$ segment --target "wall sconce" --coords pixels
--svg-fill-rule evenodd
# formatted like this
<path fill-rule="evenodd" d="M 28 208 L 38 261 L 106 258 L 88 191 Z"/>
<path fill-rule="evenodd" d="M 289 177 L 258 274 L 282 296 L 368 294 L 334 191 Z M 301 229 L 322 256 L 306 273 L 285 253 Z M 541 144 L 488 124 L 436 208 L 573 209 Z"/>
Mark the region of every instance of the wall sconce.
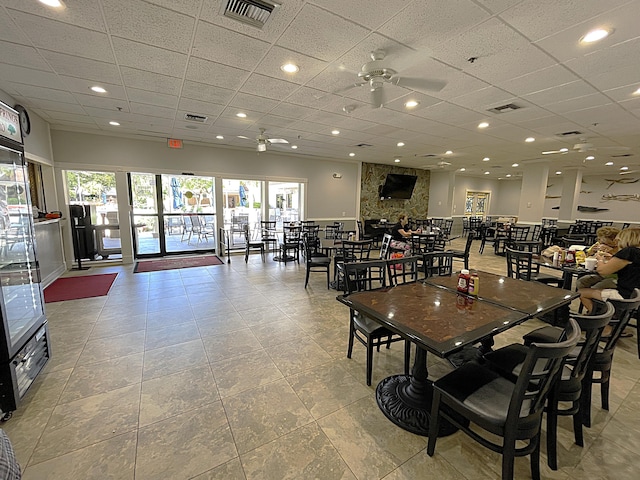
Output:
<path fill-rule="evenodd" d="M 342 178 L 342 174 L 340 173 L 333 173 L 333 178 L 338 179 Z"/>

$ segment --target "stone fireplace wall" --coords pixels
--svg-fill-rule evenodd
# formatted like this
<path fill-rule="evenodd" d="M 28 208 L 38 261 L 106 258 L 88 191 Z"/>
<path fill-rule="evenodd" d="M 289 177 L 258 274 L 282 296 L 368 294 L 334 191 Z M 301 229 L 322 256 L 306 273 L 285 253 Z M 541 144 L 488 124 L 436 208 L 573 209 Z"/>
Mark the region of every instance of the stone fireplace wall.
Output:
<path fill-rule="evenodd" d="M 401 213 L 406 213 L 410 218 L 417 219 L 427 218 L 429 201 L 430 171 L 421 169 L 406 168 L 389 165 L 362 163 L 362 170 L 360 209 L 360 214 L 363 220 L 385 218 L 390 222 L 395 223 Z M 378 189 L 384 182 L 388 173 L 411 175 L 417 175 L 418 177 L 411 199 L 407 200 L 394 199 L 388 200 L 380 200 Z"/>

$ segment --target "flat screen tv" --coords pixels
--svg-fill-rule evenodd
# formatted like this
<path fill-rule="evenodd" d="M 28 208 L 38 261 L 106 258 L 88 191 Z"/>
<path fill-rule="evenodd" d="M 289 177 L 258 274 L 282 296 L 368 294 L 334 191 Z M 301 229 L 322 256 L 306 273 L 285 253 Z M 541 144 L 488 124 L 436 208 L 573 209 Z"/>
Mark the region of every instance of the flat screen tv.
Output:
<path fill-rule="evenodd" d="M 381 198 L 388 199 L 410 199 L 412 195 L 417 179 L 417 176 L 413 175 L 393 174 L 388 174 L 384 184 L 381 188 L 380 193 Z"/>

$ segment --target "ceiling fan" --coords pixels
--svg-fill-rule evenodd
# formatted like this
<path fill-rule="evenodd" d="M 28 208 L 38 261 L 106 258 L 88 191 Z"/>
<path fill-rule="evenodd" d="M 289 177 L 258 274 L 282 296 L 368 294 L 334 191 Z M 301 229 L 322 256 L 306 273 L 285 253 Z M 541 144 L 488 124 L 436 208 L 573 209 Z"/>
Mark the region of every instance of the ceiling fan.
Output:
<path fill-rule="evenodd" d="M 286 140 L 281 138 L 269 138 L 266 134 L 266 128 L 260 128 L 260 134 L 256 137 L 257 145 L 257 152 L 263 152 L 267 150 L 267 146 L 273 144 L 286 144 L 290 143 Z"/>
<path fill-rule="evenodd" d="M 443 169 L 448 166 L 453 165 L 449 162 L 447 162 L 443 160 L 440 161 L 433 165 L 426 165 L 421 168 L 428 169 L 433 169 L 438 168 Z"/>
<path fill-rule="evenodd" d="M 359 81 L 347 87 L 340 90 L 336 93 L 343 92 L 359 86 L 369 85 L 371 96 L 371 105 L 375 108 L 379 108 L 383 106 L 385 102 L 385 97 L 384 84 L 391 84 L 418 91 L 441 91 L 447 83 L 443 81 L 408 77 L 404 77 L 391 67 L 391 63 L 386 58 L 386 51 L 379 49 L 370 53 L 371 60 L 363 65 L 358 73 Z"/>

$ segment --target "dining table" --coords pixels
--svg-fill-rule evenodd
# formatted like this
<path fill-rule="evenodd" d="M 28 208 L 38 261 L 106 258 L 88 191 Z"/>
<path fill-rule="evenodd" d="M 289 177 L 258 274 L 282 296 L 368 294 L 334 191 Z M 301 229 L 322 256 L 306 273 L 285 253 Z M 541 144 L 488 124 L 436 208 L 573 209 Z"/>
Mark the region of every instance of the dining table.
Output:
<path fill-rule="evenodd" d="M 567 304 L 575 297 L 574 293 L 532 282 L 527 282 L 480 272 L 480 295 L 476 297 L 458 292 L 452 286 L 457 277 L 437 277 L 418 282 L 387 288 L 338 296 L 338 301 L 378 322 L 416 345 L 416 354 L 410 375 L 398 374 L 383 379 L 376 388 L 377 405 L 388 419 L 405 430 L 424 436 L 428 435 L 432 395 L 432 382 L 429 378 L 427 364 L 427 351 L 443 359 L 469 346 L 508 330 L 542 312 Z M 447 436 L 458 430 L 450 422 L 441 422 L 438 436 Z"/>
<path fill-rule="evenodd" d="M 562 288 L 569 290 L 572 288 L 573 278 L 589 274 L 595 272 L 587 270 L 583 265 L 576 263 L 562 263 L 554 264 L 553 258 L 540 255 L 534 255 L 531 262 L 537 265 L 543 267 L 562 272 L 563 283 Z"/>

